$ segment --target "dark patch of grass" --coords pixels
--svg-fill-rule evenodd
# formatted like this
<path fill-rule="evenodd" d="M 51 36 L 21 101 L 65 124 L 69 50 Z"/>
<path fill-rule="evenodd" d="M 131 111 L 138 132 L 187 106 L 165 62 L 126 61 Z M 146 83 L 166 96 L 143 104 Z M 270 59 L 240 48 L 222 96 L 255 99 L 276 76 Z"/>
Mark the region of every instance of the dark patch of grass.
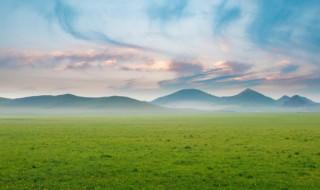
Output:
<path fill-rule="evenodd" d="M 187 146 L 184 147 L 184 149 L 189 150 L 193 149 L 192 148 L 192 147 L 187 145 Z"/>
<path fill-rule="evenodd" d="M 112 158 L 112 156 L 108 154 L 103 154 L 99 157 L 102 158 Z"/>

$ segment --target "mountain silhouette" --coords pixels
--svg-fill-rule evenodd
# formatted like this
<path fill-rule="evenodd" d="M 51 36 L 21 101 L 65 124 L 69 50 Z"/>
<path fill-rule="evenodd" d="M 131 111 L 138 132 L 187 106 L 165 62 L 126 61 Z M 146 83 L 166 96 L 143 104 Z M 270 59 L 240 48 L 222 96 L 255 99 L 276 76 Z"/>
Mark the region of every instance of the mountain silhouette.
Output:
<path fill-rule="evenodd" d="M 83 108 L 116 109 L 157 109 L 158 107 L 147 102 L 145 102 L 126 97 L 119 96 L 103 97 L 93 98 L 76 96 L 71 94 L 63 94 L 65 95 L 50 96 L 52 95 L 34 96 L 7 100 L 2 103 L 1 102 L 2 106 L 9 107 L 42 108 Z"/>
<path fill-rule="evenodd" d="M 222 97 L 224 103 L 230 104 L 245 105 L 261 105 L 270 106 L 274 105 L 275 101 L 275 100 L 260 93 L 254 90 L 248 88 L 236 95 L 227 97 Z"/>
<path fill-rule="evenodd" d="M 318 104 L 309 99 L 308 98 L 297 95 L 293 95 L 295 96 L 290 97 L 285 100 L 283 100 L 282 105 L 288 107 L 300 107 L 311 106 L 315 106 Z"/>
<path fill-rule="evenodd" d="M 156 99 L 152 101 L 152 103 L 160 105 L 166 105 L 174 103 L 183 102 L 206 102 L 204 103 L 210 102 L 214 102 L 218 100 L 219 98 L 210 94 L 207 93 L 197 89 L 184 89 L 173 93 L 166 96 L 161 97 Z"/>
<path fill-rule="evenodd" d="M 289 96 L 285 95 L 283 96 L 277 100 L 276 101 L 278 105 L 283 105 L 283 104 L 291 99 Z"/>
<path fill-rule="evenodd" d="M 297 95 L 292 97 L 284 96 L 277 100 L 275 100 L 259 92 L 249 88 L 248 88 L 235 95 L 231 96 L 218 97 L 202 91 L 195 89 L 184 89 L 162 97 L 160 97 L 152 101 L 152 103 L 162 106 L 171 107 L 181 107 L 196 108 L 202 109 L 205 104 L 207 108 L 221 108 L 221 106 L 228 107 L 232 106 L 232 109 L 256 109 L 264 107 L 265 108 L 296 108 L 320 105 L 306 98 Z"/>
<path fill-rule="evenodd" d="M 127 97 L 120 96 L 100 97 L 83 97 L 70 94 L 66 94 L 54 96 L 50 95 L 34 96 L 12 99 L 0 98 L 0 109 L 5 110 L 8 108 L 17 110 L 22 109 L 28 109 L 30 108 L 52 110 L 59 109 L 67 110 L 71 109 L 80 110 L 131 110 L 134 112 L 138 112 L 142 110 L 148 111 L 170 110 L 166 108 L 188 108 L 200 110 L 207 110 L 246 111 L 266 111 L 270 110 L 272 111 L 280 109 L 285 110 L 303 109 L 308 110 L 319 110 L 319 104 L 305 97 L 297 95 L 291 97 L 285 96 L 275 100 L 261 93 L 251 89 L 246 89 L 236 95 L 230 96 L 218 97 L 197 89 L 183 89 L 168 95 L 160 97 L 150 102 L 141 101 Z"/>

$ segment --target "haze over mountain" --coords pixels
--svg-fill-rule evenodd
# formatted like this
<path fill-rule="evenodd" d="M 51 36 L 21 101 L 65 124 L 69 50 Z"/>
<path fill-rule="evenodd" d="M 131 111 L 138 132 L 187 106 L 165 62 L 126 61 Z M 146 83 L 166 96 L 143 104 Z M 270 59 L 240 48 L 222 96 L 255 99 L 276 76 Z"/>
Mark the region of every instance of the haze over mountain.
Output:
<path fill-rule="evenodd" d="M 222 103 L 230 104 L 243 105 L 258 105 L 271 106 L 274 104 L 274 100 L 273 99 L 262 94 L 258 92 L 248 88 L 236 95 L 227 97 L 222 97 Z"/>
<path fill-rule="evenodd" d="M 65 95 L 52 96 L 48 95 L 40 96 L 36 96 L 14 99 L 5 102 L 5 106 L 33 107 L 51 108 L 64 107 L 77 107 L 98 108 L 123 108 L 127 109 L 132 108 L 152 108 L 157 107 L 145 102 L 139 101 L 131 98 L 118 96 L 105 97 L 93 98 L 76 96 L 71 94 L 63 94 Z"/>
<path fill-rule="evenodd" d="M 65 112 L 73 113 L 100 112 L 120 112 L 124 113 L 129 112 L 155 112 L 164 110 L 160 107 L 147 102 L 136 100 L 131 98 L 118 96 L 102 97 L 95 98 L 89 97 L 83 97 L 77 96 L 70 94 L 63 94 L 65 95 L 50 96 L 52 95 L 35 96 L 13 99 L 7 99 L 4 101 L 0 101 L 0 108 L 3 112 L 7 110 L 17 112 L 33 112 L 37 113 L 40 110 L 46 112 L 54 112 L 58 110 L 62 113 Z"/>
<path fill-rule="evenodd" d="M 184 89 L 179 91 L 178 91 L 169 95 L 158 98 L 153 101 L 153 102 L 163 104 L 168 103 L 174 101 L 192 101 L 196 99 L 196 100 L 206 102 L 210 101 L 214 101 L 218 100 L 218 97 L 212 95 L 197 89 Z"/>
<path fill-rule="evenodd" d="M 220 100 L 219 99 L 218 97 L 212 95 L 197 89 L 184 89 L 171 94 L 170 94 L 166 96 L 160 97 L 152 101 L 152 103 L 157 105 L 169 107 L 180 108 L 194 108 L 195 106 L 210 109 L 212 103 L 213 104 Z"/>
<path fill-rule="evenodd" d="M 284 106 L 291 107 L 303 107 L 314 106 L 318 103 L 316 103 L 309 99 L 308 98 L 297 95 L 294 95 L 294 96 L 287 98 L 285 99 L 287 100 L 284 100 L 282 105 Z"/>
<path fill-rule="evenodd" d="M 296 95 L 291 97 L 285 96 L 277 100 L 276 100 L 254 90 L 248 88 L 238 94 L 231 96 L 218 97 L 207 93 L 200 90 L 192 89 L 184 89 L 162 97 L 160 97 L 152 101 L 154 104 L 167 107 L 171 107 L 200 109 L 221 110 L 236 110 L 243 109 L 247 110 L 261 108 L 285 108 L 292 107 L 290 108 L 312 107 L 320 105 L 307 98 L 300 96 Z"/>
<path fill-rule="evenodd" d="M 184 109 L 204 110 L 215 111 L 271 111 L 300 110 L 311 111 L 315 109 L 318 110 L 319 104 L 314 102 L 308 98 L 297 95 L 291 97 L 287 96 L 284 96 L 277 100 L 271 98 L 251 89 L 246 89 L 236 95 L 230 96 L 218 97 L 197 89 L 184 89 L 165 96 L 157 98 L 150 102 L 141 101 L 127 97 L 118 96 L 102 97 L 92 98 L 94 97 L 81 97 L 70 94 L 66 94 L 54 96 L 50 95 L 36 96 L 12 99 L 0 98 L 0 110 L 35 110 L 61 110 L 94 111 L 116 111 L 123 112 L 127 111 L 136 112 L 141 112 L 168 111 L 168 108 L 174 109 L 179 108 L 181 112 Z"/>
<path fill-rule="evenodd" d="M 284 103 L 291 100 L 291 97 L 290 97 L 286 95 L 282 96 L 281 98 L 277 99 L 277 104 L 280 105 L 284 105 Z"/>

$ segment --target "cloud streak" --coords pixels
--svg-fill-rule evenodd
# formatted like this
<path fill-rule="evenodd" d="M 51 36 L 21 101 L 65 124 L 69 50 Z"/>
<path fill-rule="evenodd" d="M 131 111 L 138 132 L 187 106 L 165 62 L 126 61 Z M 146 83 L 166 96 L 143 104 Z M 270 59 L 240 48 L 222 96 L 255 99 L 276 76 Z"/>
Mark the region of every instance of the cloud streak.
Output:
<path fill-rule="evenodd" d="M 134 49 L 146 51 L 165 53 L 157 49 L 147 47 L 118 40 L 107 34 L 93 29 L 92 28 L 80 27 L 78 23 L 81 23 L 81 10 L 79 10 L 74 6 L 66 1 L 60 0 L 54 0 L 47 2 L 39 0 L 21 1 L 23 0 L 14 0 L 6 2 L 5 6 L 11 10 L 6 13 L 10 14 L 20 8 L 26 8 L 36 13 L 41 16 L 50 23 L 54 22 L 58 24 L 63 31 L 71 36 L 76 39 L 85 41 L 97 44 L 107 45 L 111 45 L 117 47 L 121 47 Z"/>
<path fill-rule="evenodd" d="M 236 20 L 240 19 L 241 15 L 241 10 L 240 8 L 236 6 L 228 7 L 228 0 L 222 0 L 222 1 L 217 7 L 215 10 L 214 19 L 214 33 L 217 34 L 221 34 L 231 23 L 236 21 Z"/>
<path fill-rule="evenodd" d="M 146 63 L 150 63 L 154 61 L 154 58 L 147 54 L 143 54 L 139 51 L 121 48 L 117 50 L 113 49 L 104 49 L 99 51 L 91 49 L 87 50 L 71 51 L 56 51 L 47 53 L 35 52 L 8 51 L 0 51 L 0 68 L 8 68 L 17 69 L 29 67 L 36 68 L 47 68 L 70 69 L 84 69 L 114 66 L 115 67 L 119 67 L 124 64 L 129 64 L 133 62 Z"/>
<path fill-rule="evenodd" d="M 319 86 L 319 82 L 318 71 L 314 71 L 310 73 L 300 74 L 294 74 L 299 68 L 299 66 L 291 63 L 281 64 L 274 70 L 268 70 L 252 71 L 253 68 L 251 64 L 231 61 L 220 61 L 214 64 L 214 68 L 207 69 L 200 73 L 192 75 L 179 77 L 172 79 L 159 81 L 159 85 L 163 88 L 168 89 L 193 88 L 197 88 L 221 90 L 247 88 L 249 87 L 282 88 L 286 86 L 288 90 L 293 89 L 299 90 L 307 88 L 311 86 L 314 88 Z"/>
<path fill-rule="evenodd" d="M 136 49 L 145 50 L 150 50 L 151 52 L 151 49 L 137 45 L 132 44 L 123 42 L 116 40 L 109 36 L 103 33 L 96 31 L 87 31 L 81 30 L 77 28 L 75 23 L 78 19 L 78 14 L 80 14 L 69 5 L 60 0 L 55 0 L 55 5 L 54 12 L 58 22 L 62 29 L 69 34 L 78 39 L 95 42 L 96 43 L 104 43 L 113 45 L 121 47 Z"/>
<path fill-rule="evenodd" d="M 174 72 L 178 74 L 180 76 L 184 76 L 194 74 L 198 74 L 204 71 L 204 67 L 199 63 L 188 62 L 184 61 L 175 60 L 171 62 L 169 66 L 169 70 Z"/>
<path fill-rule="evenodd" d="M 183 88 L 193 86 L 193 87 L 202 86 L 209 86 L 217 83 L 221 83 L 239 79 L 242 77 L 249 75 L 248 70 L 249 72 L 252 66 L 250 64 L 231 61 L 220 61 L 215 63 L 213 68 L 207 69 L 202 68 L 196 73 L 186 76 L 179 77 L 175 79 L 159 81 L 159 85 L 165 88 Z"/>
<path fill-rule="evenodd" d="M 275 47 L 286 47 L 302 49 L 315 52 L 320 50 L 320 32 L 319 21 L 320 1 L 314 0 L 305 1 L 295 0 L 261 0 L 257 2 L 257 7 L 256 14 L 253 15 L 253 21 L 248 26 L 247 31 L 251 40 L 260 46 L 266 47 L 270 46 Z"/>
<path fill-rule="evenodd" d="M 169 22 L 171 21 L 178 20 L 184 16 L 186 15 L 185 12 L 190 0 L 151 0 L 151 1 L 148 5 L 147 13 L 150 19 L 153 20 L 159 21 L 163 23 Z"/>

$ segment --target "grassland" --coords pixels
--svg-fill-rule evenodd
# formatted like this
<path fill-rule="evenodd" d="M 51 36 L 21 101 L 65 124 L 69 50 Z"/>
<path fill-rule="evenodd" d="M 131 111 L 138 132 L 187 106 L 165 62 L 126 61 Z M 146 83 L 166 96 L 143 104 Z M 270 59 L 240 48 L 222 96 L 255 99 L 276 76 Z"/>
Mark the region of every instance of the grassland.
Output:
<path fill-rule="evenodd" d="M 0 189 L 10 189 L 14 190 L 25 189 L 136 189 L 247 189 L 320 189 L 320 114 L 296 113 L 292 114 L 232 114 L 169 116 L 135 116 L 129 117 L 121 116 L 89 116 L 85 117 L 67 116 L 34 117 L 6 116 L 0 117 Z"/>

